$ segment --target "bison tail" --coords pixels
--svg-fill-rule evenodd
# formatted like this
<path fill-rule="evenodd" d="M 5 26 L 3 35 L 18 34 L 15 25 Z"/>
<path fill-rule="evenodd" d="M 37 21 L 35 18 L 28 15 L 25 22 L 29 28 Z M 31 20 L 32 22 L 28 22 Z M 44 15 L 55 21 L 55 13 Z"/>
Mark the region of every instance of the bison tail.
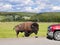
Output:
<path fill-rule="evenodd" d="M 20 26 L 18 25 L 16 25 L 13 29 L 13 30 L 18 27 Z"/>

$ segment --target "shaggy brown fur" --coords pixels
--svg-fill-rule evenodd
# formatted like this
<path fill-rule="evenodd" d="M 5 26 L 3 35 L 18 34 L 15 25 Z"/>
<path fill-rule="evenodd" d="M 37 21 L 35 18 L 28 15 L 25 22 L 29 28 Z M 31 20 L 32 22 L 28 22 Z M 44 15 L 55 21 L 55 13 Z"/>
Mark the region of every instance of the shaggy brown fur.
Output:
<path fill-rule="evenodd" d="M 35 33 L 37 36 L 38 31 L 38 27 L 39 27 L 37 23 L 35 22 L 25 22 L 21 24 L 15 26 L 14 28 L 16 32 L 18 38 L 19 31 L 20 32 L 24 32 L 25 37 L 28 37 L 30 34 Z"/>

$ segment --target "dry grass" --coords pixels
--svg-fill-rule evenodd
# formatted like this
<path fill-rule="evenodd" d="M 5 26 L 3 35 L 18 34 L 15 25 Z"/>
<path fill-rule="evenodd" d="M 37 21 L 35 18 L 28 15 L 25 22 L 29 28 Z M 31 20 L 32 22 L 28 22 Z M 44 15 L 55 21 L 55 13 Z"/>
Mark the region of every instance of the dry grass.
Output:
<path fill-rule="evenodd" d="M 14 30 L 13 29 L 14 26 L 23 22 L 0 22 L 0 38 L 15 38 L 16 36 L 16 34 Z M 42 36 L 45 37 L 47 32 L 47 27 L 52 24 L 57 24 L 55 23 L 45 23 L 39 22 L 39 29 L 38 36 Z M 25 34 L 23 33 L 21 33 L 20 32 L 19 37 L 21 37 Z M 30 37 L 35 36 L 35 34 L 31 34 Z"/>

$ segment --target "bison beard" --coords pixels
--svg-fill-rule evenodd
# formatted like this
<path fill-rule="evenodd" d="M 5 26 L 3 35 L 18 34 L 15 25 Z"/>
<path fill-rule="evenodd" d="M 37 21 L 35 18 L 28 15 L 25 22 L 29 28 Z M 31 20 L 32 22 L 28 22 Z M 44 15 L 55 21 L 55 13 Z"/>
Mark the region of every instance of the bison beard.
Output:
<path fill-rule="evenodd" d="M 14 28 L 16 32 L 17 38 L 19 33 L 20 32 L 24 32 L 24 36 L 27 37 L 31 36 L 30 35 L 30 34 L 35 33 L 36 36 L 38 32 L 38 27 L 39 27 L 37 23 L 35 22 L 26 22 L 15 26 Z"/>

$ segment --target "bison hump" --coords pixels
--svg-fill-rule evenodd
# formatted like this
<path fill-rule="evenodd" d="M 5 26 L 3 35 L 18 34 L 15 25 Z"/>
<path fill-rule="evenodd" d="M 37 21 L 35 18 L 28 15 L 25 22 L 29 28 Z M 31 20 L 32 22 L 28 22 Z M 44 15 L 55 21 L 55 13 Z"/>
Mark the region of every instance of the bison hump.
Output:
<path fill-rule="evenodd" d="M 31 28 L 32 22 L 26 22 L 19 25 L 19 26 L 21 30 L 31 30 Z"/>
<path fill-rule="evenodd" d="M 27 30 L 31 30 L 31 27 L 32 23 L 30 22 L 28 22 L 24 24 L 24 29 Z"/>

